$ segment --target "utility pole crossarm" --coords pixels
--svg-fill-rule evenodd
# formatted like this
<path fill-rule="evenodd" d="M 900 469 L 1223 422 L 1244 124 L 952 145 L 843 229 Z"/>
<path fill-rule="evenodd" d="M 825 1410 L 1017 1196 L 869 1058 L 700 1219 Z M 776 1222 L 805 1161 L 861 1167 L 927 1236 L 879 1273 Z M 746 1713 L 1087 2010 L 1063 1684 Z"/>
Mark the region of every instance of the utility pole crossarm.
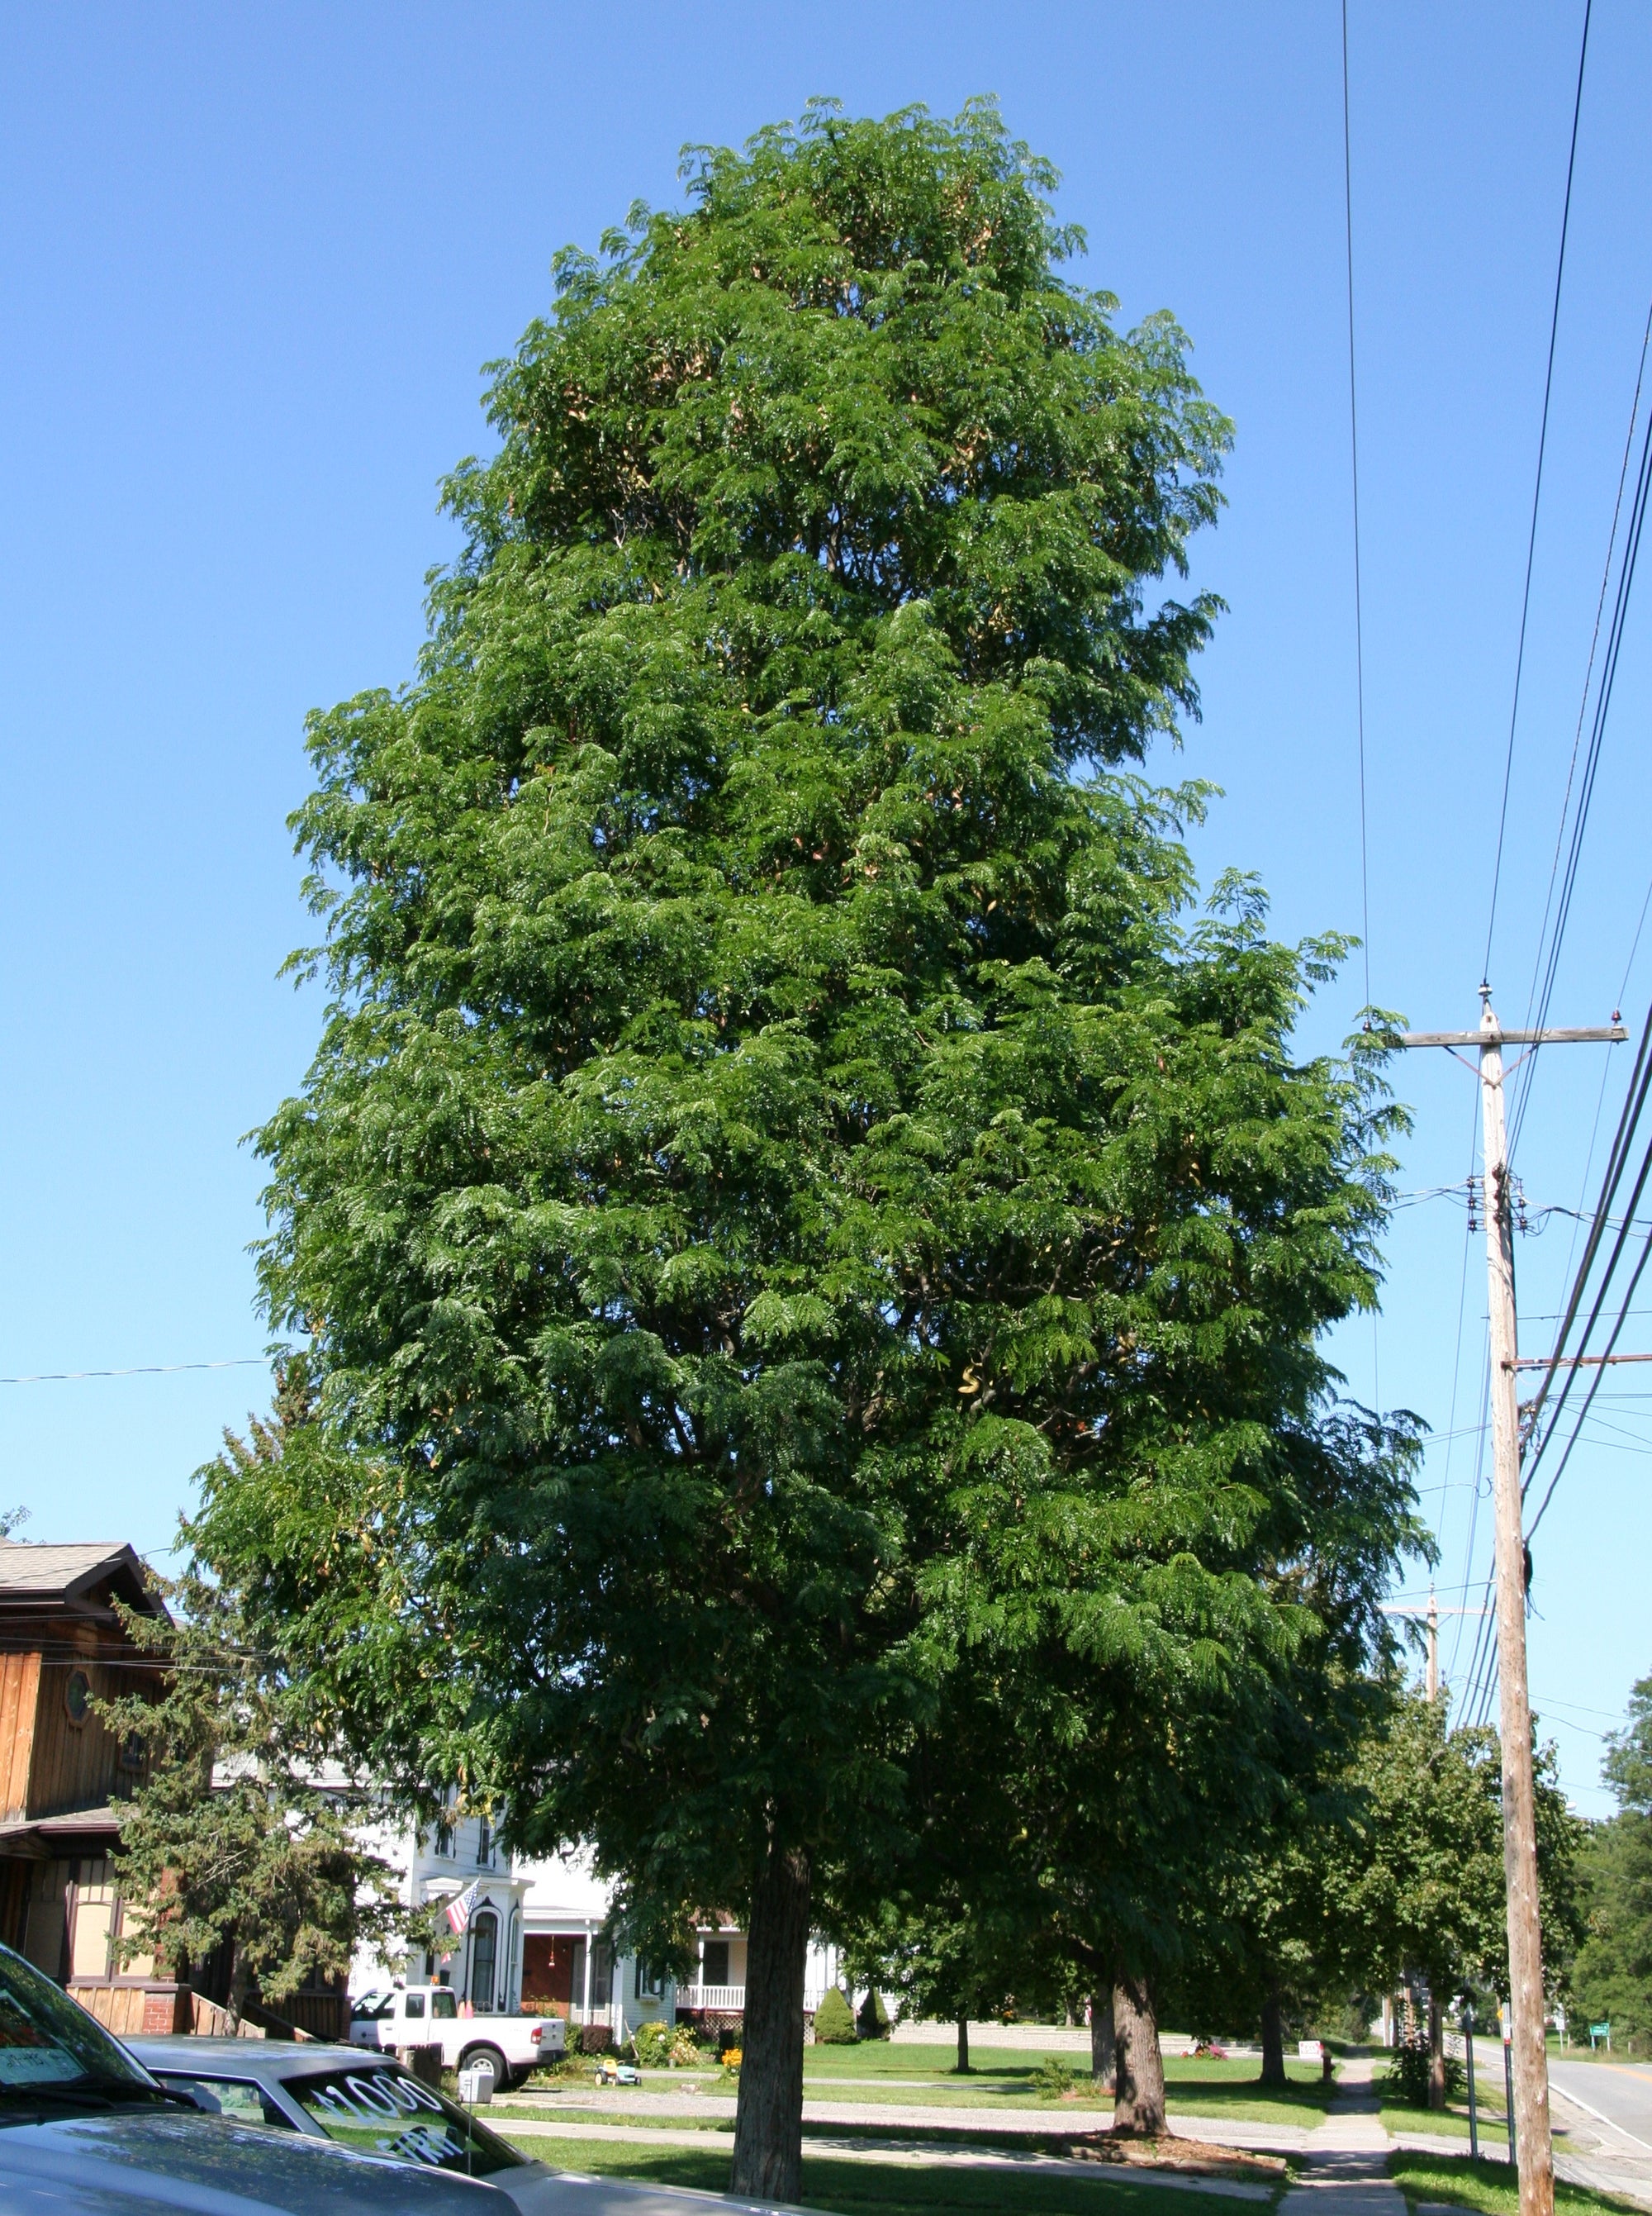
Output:
<path fill-rule="evenodd" d="M 1516 1370 L 1548 1370 L 1553 1368 L 1591 1368 L 1652 1361 L 1652 1352 L 1622 1352 L 1600 1355 L 1581 1355 L 1544 1357 L 1518 1357 L 1514 1365 Z"/>
<path fill-rule="evenodd" d="M 1397 1043 L 1404 1048 L 1486 1048 L 1507 1044 L 1533 1045 L 1557 1043 L 1615 1043 L 1626 1042 L 1628 1032 L 1620 1022 L 1607 1026 L 1588 1028 L 1528 1029 L 1525 1028 L 1479 1028 L 1471 1031 L 1403 1033 Z"/>

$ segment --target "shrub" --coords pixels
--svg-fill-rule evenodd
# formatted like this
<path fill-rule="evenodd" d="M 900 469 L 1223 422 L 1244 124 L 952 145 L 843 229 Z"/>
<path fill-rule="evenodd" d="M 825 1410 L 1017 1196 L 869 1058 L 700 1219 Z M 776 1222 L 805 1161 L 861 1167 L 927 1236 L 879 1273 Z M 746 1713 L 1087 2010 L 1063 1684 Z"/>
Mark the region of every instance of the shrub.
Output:
<path fill-rule="evenodd" d="M 815 2012 L 814 2022 L 814 2043 L 836 2044 L 855 2043 L 858 2036 L 853 2014 L 849 2001 L 840 1988 L 833 1986 L 824 1995 Z"/>
<path fill-rule="evenodd" d="M 661 2020 L 652 2020 L 637 2027 L 631 2043 L 635 2058 L 639 2066 L 654 2068 L 670 2065 L 674 2029 Z"/>
<path fill-rule="evenodd" d="M 1047 2058 L 1038 2065 L 1033 2074 L 1034 2090 L 1040 2099 L 1055 2099 L 1066 2096 L 1076 2091 L 1078 2081 L 1074 2072 L 1066 2065 L 1055 2058 Z"/>
<path fill-rule="evenodd" d="M 1431 2058 L 1427 2035 L 1419 2035 L 1396 2047 L 1380 2087 L 1381 2096 L 1388 2102 L 1422 2108 L 1429 2105 Z M 1464 2070 L 1461 2061 L 1448 2053 L 1445 2059 L 1446 2096 L 1448 2102 L 1459 2097 L 1464 2089 Z"/>
<path fill-rule="evenodd" d="M 887 2039 L 890 2035 L 889 2017 L 876 1988 L 869 1988 L 856 2017 L 859 2037 L 863 2040 Z"/>

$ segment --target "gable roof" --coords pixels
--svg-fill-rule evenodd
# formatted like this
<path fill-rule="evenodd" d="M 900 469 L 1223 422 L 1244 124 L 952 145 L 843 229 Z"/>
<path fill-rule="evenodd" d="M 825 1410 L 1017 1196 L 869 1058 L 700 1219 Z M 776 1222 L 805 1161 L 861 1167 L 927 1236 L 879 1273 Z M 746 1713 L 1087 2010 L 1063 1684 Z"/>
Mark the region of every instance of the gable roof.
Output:
<path fill-rule="evenodd" d="M 140 1557 L 128 1543 L 40 1544 L 0 1540 L 0 1613 L 58 1611 L 107 1618 L 110 1611 L 98 1596 L 98 1589 L 108 1585 L 120 1600 L 148 1615 L 159 1616 L 164 1610 Z"/>

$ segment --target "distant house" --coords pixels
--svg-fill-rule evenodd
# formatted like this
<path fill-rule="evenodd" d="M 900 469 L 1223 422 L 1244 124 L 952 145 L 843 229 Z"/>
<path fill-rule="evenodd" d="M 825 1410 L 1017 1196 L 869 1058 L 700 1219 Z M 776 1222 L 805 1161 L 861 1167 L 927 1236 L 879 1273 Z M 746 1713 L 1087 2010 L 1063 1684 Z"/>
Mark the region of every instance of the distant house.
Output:
<path fill-rule="evenodd" d="M 682 1981 L 636 1953 L 613 1951 L 608 1934 L 614 1887 L 597 1875 L 587 1853 L 537 1860 L 505 1854 L 487 1818 L 453 1814 L 425 1831 L 389 1827 L 372 1838 L 376 1852 L 404 1872 L 402 1898 L 411 1908 L 475 1890 L 464 1932 L 444 1945 L 387 1961 L 364 1951 L 351 1973 L 352 1990 L 359 1992 L 392 1980 L 445 1982 L 480 2012 L 526 2009 L 562 2015 L 623 2044 L 643 2022 L 691 2020 L 710 2030 L 737 2030 L 744 2015 L 746 1936 L 727 1917 L 709 1918 L 697 1936 L 697 1959 L 692 1979 Z M 817 1942 L 810 1950 L 804 2006 L 810 2013 L 838 1972 L 837 1950 Z"/>
<path fill-rule="evenodd" d="M 119 1837 L 118 1806 L 143 1778 L 142 1746 L 120 1743 L 92 1711 L 93 1699 L 158 1684 L 161 1672 L 121 1625 L 114 1603 L 150 1617 L 165 1613 L 134 1550 L 125 1544 L 32 1544 L 0 1541 L 0 1936 L 73 1992 L 95 2016 L 118 2030 L 173 2030 L 192 2022 L 190 1994 L 139 1960 L 124 1967 L 114 1958 L 121 1910 L 110 1862 Z"/>

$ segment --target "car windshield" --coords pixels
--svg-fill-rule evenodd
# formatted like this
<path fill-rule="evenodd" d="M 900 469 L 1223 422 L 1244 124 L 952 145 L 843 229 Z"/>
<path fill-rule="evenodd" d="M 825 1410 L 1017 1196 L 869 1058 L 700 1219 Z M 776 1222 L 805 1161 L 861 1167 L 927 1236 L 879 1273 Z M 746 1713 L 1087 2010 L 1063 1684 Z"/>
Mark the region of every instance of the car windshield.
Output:
<path fill-rule="evenodd" d="M 43 2106 L 76 2103 L 95 2108 L 115 2102 L 154 2102 L 168 2097 L 150 2076 L 83 2010 L 22 1957 L 0 1947 L 0 2121 L 39 2114 Z"/>
<path fill-rule="evenodd" d="M 284 2089 L 333 2140 L 364 2151 L 481 2177 L 525 2164 L 526 2158 L 442 2095 L 396 2066 L 330 2070 L 284 2078 Z"/>

